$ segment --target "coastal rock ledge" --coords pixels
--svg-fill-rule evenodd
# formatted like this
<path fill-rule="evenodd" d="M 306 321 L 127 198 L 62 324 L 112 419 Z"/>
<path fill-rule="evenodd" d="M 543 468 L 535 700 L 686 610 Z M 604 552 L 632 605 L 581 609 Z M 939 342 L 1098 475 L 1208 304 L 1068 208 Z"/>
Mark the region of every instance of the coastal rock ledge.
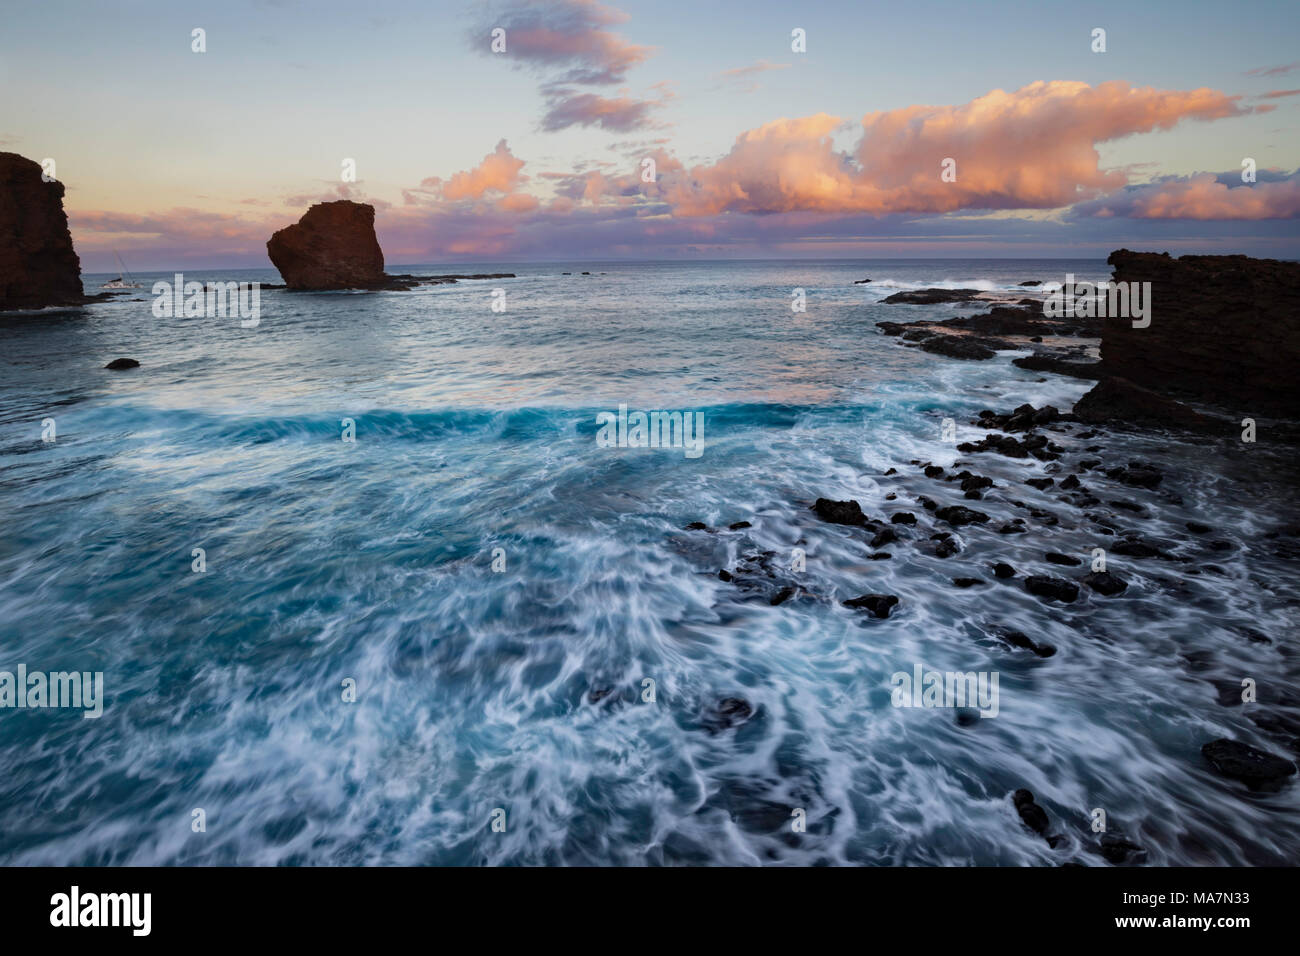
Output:
<path fill-rule="evenodd" d="M 42 182 L 42 168 L 38 163 L 14 153 L 0 152 L 0 310 L 44 308 L 48 306 L 79 305 L 86 302 L 80 277 L 80 261 L 74 249 L 63 207 L 64 185 L 57 181 Z"/>
<path fill-rule="evenodd" d="M 313 204 L 297 223 L 275 232 L 267 243 L 268 255 L 290 290 L 316 290 L 372 288 L 385 284 L 384 258 L 374 230 L 375 208 L 371 205 L 345 200 Z"/>
<path fill-rule="evenodd" d="M 1151 282 L 1151 325 L 1135 329 L 1128 318 L 1107 317 L 1103 322 L 1101 356 L 1103 376 L 1121 379 L 1174 399 L 1183 397 L 1239 410 L 1295 414 L 1300 408 L 1300 313 L 1294 302 L 1300 287 L 1300 263 L 1252 258 L 1243 255 L 1183 256 L 1117 250 L 1108 259 L 1117 282 Z"/>

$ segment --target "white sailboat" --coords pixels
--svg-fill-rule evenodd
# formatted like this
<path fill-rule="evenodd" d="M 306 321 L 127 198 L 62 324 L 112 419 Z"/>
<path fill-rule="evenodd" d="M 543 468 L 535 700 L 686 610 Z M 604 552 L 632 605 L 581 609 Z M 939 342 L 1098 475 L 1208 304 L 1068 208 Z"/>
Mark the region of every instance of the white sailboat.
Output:
<path fill-rule="evenodd" d="M 134 278 L 125 267 L 120 255 L 115 251 L 115 257 L 119 265 L 120 273 L 118 277 L 102 285 L 101 289 L 135 289 L 142 288 L 141 284 L 134 281 Z M 126 276 L 125 281 L 122 276 Z"/>

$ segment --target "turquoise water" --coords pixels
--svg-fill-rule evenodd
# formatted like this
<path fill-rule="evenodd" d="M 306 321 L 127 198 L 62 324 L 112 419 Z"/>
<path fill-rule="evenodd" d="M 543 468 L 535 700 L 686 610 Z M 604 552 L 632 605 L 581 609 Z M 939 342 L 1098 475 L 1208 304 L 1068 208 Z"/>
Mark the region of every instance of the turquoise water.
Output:
<path fill-rule="evenodd" d="M 1185 563 L 1111 561 L 1131 584 L 1124 597 L 1050 606 L 1010 585 L 955 589 L 953 576 L 985 577 L 993 560 L 1047 574 L 1043 551 L 1088 552 L 1098 536 L 1079 510 L 1021 484 L 1044 466 L 983 455 L 964 459 L 1009 490 L 973 504 L 1002 522 L 1020 514 L 1008 497 L 1051 507 L 1061 524 L 1023 536 L 964 528 L 962 554 L 943 560 L 906 541 L 876 562 L 860 531 L 820 522 L 808 508 L 817 497 L 858 499 L 869 515 L 917 511 L 916 494 L 964 503 L 907 462 L 957 459 L 939 424 L 953 417 L 961 441 L 984 434 L 969 423 L 980 409 L 1074 402 L 1087 383 L 908 350 L 873 325 L 973 309 L 880 305 L 888 292 L 937 285 L 1012 291 L 1021 280 L 1105 277 L 1101 261 L 411 265 L 392 272 L 515 271 L 519 277 L 387 293 L 264 293 L 256 329 L 232 319 L 155 319 L 148 274 L 139 293 L 79 310 L 0 316 L 0 506 L 0 669 L 103 671 L 107 701 L 98 720 L 70 710 L 0 710 L 0 862 L 11 864 L 1020 864 L 1095 863 L 1088 814 L 1098 806 L 1158 864 L 1294 863 L 1300 842 L 1295 789 L 1257 796 L 1212 776 L 1198 755 L 1205 740 L 1229 735 L 1280 751 L 1252 722 L 1251 706 L 1295 714 L 1294 564 L 1276 556 L 1261 535 L 1294 516 L 1290 471 L 1267 451 L 1138 436 L 1104 438 L 1106 461 L 1155 460 L 1170 473 L 1140 530 L 1167 539 Z M 1000 715 L 963 726 L 950 711 L 891 707 L 890 674 L 926 668 L 1000 673 Z M 597 446 L 595 416 L 619 408 L 703 412 L 705 453 Z M 754 552 L 771 551 L 783 569 L 797 547 L 808 555 L 799 596 L 776 607 L 716 577 Z M 1020 824 L 1008 794 L 1028 786 L 1068 840 L 1055 850 Z M 1013 626 L 1059 649 L 1051 659 L 1010 651 L 987 636 L 993 626 Z M 1210 555 L 1174 535 L 1188 519 L 1210 521 L 1233 548 Z M 1261 704 L 1222 706 L 1212 681 L 1258 676 Z M 839 602 L 872 591 L 901 597 L 889 620 L 866 619 Z M 270 271 L 186 273 L 186 279 L 279 281 Z M 718 727 L 722 699 L 744 698 L 750 719 Z M 102 370 L 116 356 L 138 358 L 139 370 Z M 791 313 L 792 289 L 806 289 L 807 312 Z M 492 312 L 492 289 L 506 289 L 506 311 Z M 793 810 L 806 812 L 807 833 L 791 832 Z M 56 441 L 40 440 L 45 418 L 56 420 Z M 1060 436 L 1073 455 L 1093 442 Z M 722 531 L 683 531 L 698 520 Z"/>

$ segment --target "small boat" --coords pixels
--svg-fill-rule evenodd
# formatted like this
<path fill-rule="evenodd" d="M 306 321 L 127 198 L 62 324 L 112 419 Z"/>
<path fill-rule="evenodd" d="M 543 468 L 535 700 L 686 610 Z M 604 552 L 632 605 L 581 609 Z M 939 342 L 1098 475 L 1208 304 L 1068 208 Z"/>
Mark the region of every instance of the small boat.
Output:
<path fill-rule="evenodd" d="M 125 266 L 120 257 L 115 250 L 115 257 L 119 263 L 120 273 L 118 277 L 102 285 L 101 289 L 135 289 L 142 288 L 141 284 L 134 281 L 134 277 L 126 270 Z M 127 277 L 124 281 L 123 274 Z"/>

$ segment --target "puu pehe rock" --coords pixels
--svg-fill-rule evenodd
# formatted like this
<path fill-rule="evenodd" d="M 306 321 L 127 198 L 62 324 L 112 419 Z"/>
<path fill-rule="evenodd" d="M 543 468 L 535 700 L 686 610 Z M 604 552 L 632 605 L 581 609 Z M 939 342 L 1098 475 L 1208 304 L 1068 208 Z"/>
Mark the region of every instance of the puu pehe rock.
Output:
<path fill-rule="evenodd" d="M 14 153 L 0 152 L 0 310 L 44 308 L 48 306 L 79 305 L 86 302 L 80 276 L 80 262 L 73 246 L 63 205 L 64 187 L 59 181 L 42 181 L 42 167 L 34 161 Z"/>
<path fill-rule="evenodd" d="M 289 289 L 314 290 L 373 288 L 385 284 L 384 258 L 374 230 L 375 208 L 371 205 L 345 200 L 313 204 L 297 223 L 275 232 L 266 244 L 269 257 L 280 273 Z"/>

